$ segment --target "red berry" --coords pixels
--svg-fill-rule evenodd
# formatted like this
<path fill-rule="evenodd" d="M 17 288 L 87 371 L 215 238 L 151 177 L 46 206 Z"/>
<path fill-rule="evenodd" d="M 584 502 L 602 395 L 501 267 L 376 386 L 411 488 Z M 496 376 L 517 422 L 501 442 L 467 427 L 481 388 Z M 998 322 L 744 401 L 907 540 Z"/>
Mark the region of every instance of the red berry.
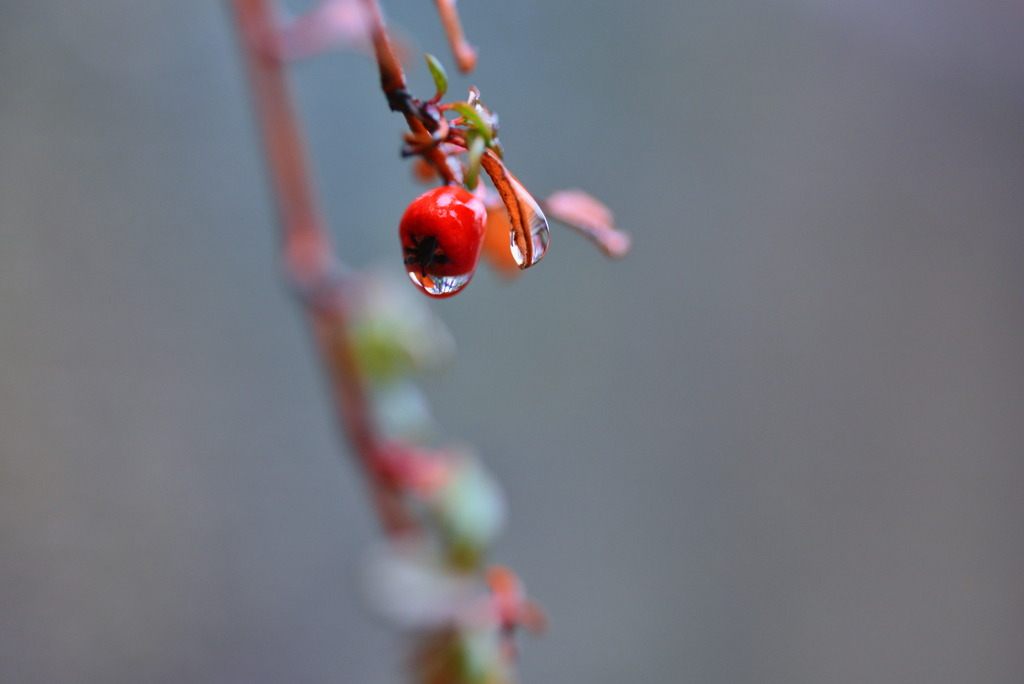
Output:
<path fill-rule="evenodd" d="M 413 282 L 431 297 L 451 297 L 467 285 L 475 270 L 479 258 L 485 230 L 486 210 L 482 201 L 461 187 L 455 186 L 442 186 L 422 194 L 411 203 L 401 219 L 399 231 L 406 268 Z"/>

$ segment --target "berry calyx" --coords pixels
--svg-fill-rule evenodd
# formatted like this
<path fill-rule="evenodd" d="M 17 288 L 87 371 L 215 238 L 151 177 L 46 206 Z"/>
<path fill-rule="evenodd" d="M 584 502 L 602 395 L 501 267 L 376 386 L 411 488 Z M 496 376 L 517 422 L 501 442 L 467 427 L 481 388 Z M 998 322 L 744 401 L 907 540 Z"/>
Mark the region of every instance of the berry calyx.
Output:
<path fill-rule="evenodd" d="M 440 298 L 452 296 L 463 288 L 472 277 L 478 262 L 485 230 L 486 210 L 482 201 L 459 186 L 442 186 L 426 192 L 415 199 L 406 210 L 400 222 L 399 232 L 406 269 L 412 281 L 429 296 Z"/>

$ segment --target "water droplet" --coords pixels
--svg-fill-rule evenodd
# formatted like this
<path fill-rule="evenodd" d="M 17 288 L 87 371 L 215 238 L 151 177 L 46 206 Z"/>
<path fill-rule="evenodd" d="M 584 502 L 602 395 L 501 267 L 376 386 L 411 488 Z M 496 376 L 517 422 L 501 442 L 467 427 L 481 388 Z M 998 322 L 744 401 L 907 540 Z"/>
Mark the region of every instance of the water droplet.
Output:
<path fill-rule="evenodd" d="M 488 149 L 481 159 L 482 166 L 491 178 L 508 211 L 512 230 L 510 245 L 513 258 L 521 268 L 526 268 L 535 264 L 545 255 L 550 239 L 547 217 L 537 202 L 500 160 Z"/>
<path fill-rule="evenodd" d="M 441 276 L 422 273 L 411 269 L 408 274 L 413 283 L 431 297 L 442 298 L 452 296 L 465 287 L 472 277 L 473 273 L 451 276 Z"/>
<path fill-rule="evenodd" d="M 545 215 L 530 195 L 526 193 L 527 198 L 535 211 L 531 213 L 527 211 L 527 223 L 533 250 L 532 265 L 539 261 L 545 254 L 550 240 L 550 233 Z M 516 234 L 512 233 L 510 237 L 512 255 L 518 265 L 522 267 L 527 260 L 517 244 Z M 527 203 L 521 201 L 520 205 L 525 209 Z"/>

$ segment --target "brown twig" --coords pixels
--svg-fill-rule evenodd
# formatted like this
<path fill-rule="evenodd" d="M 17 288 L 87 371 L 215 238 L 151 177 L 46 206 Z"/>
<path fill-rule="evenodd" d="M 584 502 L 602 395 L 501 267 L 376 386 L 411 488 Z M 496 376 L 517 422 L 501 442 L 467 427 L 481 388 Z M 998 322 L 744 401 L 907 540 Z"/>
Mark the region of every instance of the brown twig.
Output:
<path fill-rule="evenodd" d="M 374 427 L 367 398 L 347 333 L 347 312 L 342 290 L 333 273 L 336 264 L 329 237 L 318 210 L 298 122 L 293 110 L 284 67 L 280 60 L 258 47 L 258 36 L 264 36 L 275 29 L 273 8 L 270 0 L 232 0 L 265 145 L 268 165 L 282 228 L 284 256 L 289 274 L 306 296 L 307 315 L 324 364 L 328 372 L 339 419 L 371 482 L 374 501 L 384 527 L 391 535 L 413 528 L 412 517 L 397 492 L 376 475 L 383 452 Z"/>
<path fill-rule="evenodd" d="M 436 0 L 436 4 L 454 56 L 461 73 L 468 74 L 475 68 L 477 57 L 477 52 L 466 40 L 455 4 L 455 0 Z"/>
<path fill-rule="evenodd" d="M 364 0 L 370 19 L 370 33 L 380 72 L 381 86 L 391 109 L 403 113 L 413 135 L 424 140 L 429 139 L 431 133 L 424 124 L 407 89 L 405 75 L 392 47 L 378 2 L 374 0 Z M 448 162 L 448 157 L 436 146 L 425 152 L 425 157 L 438 171 L 447 183 L 458 183 L 459 179 Z"/>

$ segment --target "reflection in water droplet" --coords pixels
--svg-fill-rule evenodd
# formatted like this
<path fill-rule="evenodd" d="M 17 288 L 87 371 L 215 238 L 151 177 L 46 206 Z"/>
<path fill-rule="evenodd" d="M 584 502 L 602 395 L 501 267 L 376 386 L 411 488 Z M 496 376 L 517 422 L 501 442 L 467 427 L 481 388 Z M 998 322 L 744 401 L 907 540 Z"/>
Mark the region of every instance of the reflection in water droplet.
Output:
<path fill-rule="evenodd" d="M 427 294 L 434 297 L 441 298 L 454 295 L 466 286 L 474 273 L 452 276 L 437 276 L 410 270 L 408 274 L 413 283 Z"/>
<path fill-rule="evenodd" d="M 533 265 L 544 256 L 549 243 L 550 234 L 548 226 L 543 214 L 531 216 L 529 223 L 530 234 L 533 245 Z M 522 266 L 525 260 L 524 256 L 516 243 L 515 234 L 510 235 L 511 243 L 511 249 L 512 255 L 518 265 Z"/>

